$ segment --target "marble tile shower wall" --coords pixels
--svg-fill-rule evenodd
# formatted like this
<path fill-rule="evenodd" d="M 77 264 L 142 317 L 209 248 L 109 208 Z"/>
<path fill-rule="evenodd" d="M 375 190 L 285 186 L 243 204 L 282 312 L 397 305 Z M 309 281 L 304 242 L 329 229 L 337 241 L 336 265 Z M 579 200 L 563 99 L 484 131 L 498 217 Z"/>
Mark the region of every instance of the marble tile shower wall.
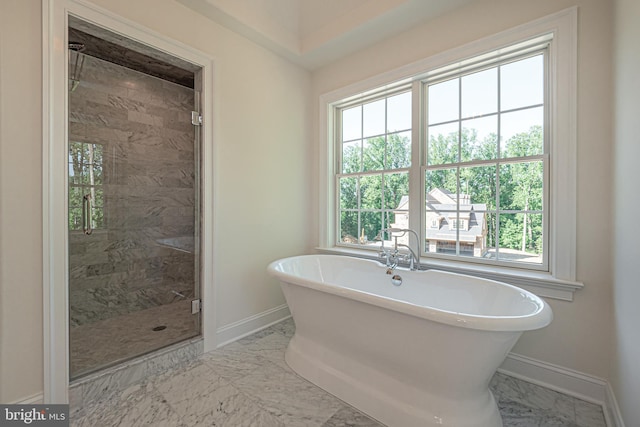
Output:
<path fill-rule="evenodd" d="M 69 95 L 69 137 L 72 142 L 100 144 L 103 154 L 103 203 L 104 227 L 87 236 L 80 231 L 69 231 L 70 321 L 73 327 L 192 297 L 194 293 L 194 250 L 178 250 L 159 243 L 162 239 L 192 239 L 194 235 L 195 193 L 194 131 L 190 115 L 194 102 L 195 91 L 86 55 L 79 86 Z"/>

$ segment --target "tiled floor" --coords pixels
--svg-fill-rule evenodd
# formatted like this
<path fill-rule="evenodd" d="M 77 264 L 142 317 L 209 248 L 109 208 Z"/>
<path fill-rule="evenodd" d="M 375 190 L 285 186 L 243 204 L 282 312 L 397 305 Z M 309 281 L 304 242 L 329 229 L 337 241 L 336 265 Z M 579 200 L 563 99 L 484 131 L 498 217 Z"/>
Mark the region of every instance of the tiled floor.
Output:
<path fill-rule="evenodd" d="M 150 378 L 127 389 L 112 399 L 97 403 L 72 417 L 71 426 L 141 426 L 148 425 L 174 427 L 178 426 L 281 427 L 336 427 L 340 426 L 373 427 L 380 424 L 293 373 L 284 362 L 284 350 L 294 331 L 293 321 L 287 320 L 201 357 L 196 361 Z M 490 385 L 498 401 L 505 427 L 606 427 L 601 407 L 497 373 Z"/>
<path fill-rule="evenodd" d="M 86 325 L 72 327 L 70 331 L 70 364 L 72 377 L 77 377 L 121 361 L 126 360 L 186 339 L 196 336 L 198 332 L 196 316 L 191 314 L 191 300 L 184 300 L 122 315 Z M 157 326 L 167 326 L 159 331 L 152 330 Z"/>

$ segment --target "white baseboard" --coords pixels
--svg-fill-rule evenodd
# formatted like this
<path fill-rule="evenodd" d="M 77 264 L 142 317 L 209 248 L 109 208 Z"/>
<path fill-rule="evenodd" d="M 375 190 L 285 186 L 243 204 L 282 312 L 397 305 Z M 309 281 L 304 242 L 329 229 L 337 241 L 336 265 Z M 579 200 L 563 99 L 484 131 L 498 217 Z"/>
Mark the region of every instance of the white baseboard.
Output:
<path fill-rule="evenodd" d="M 610 385 L 611 384 L 607 384 L 607 390 L 605 405 L 605 415 L 607 422 L 610 427 L 625 427 L 625 424 L 622 418 L 621 412 L 616 399 L 613 391 Z"/>
<path fill-rule="evenodd" d="M 30 396 L 28 396 L 13 402 L 8 403 L 10 404 L 25 405 L 44 404 L 44 396 L 43 392 L 39 392 Z"/>
<path fill-rule="evenodd" d="M 603 379 L 563 367 L 517 354 L 510 353 L 497 371 L 546 388 L 550 389 L 596 404 L 603 406 L 603 410 L 608 427 L 625 427 L 621 417 L 615 396 L 608 382 Z"/>
<path fill-rule="evenodd" d="M 216 336 L 217 347 L 221 347 L 232 342 L 242 338 L 281 321 L 291 316 L 288 306 L 285 303 L 279 306 L 230 324 L 217 329 Z"/>

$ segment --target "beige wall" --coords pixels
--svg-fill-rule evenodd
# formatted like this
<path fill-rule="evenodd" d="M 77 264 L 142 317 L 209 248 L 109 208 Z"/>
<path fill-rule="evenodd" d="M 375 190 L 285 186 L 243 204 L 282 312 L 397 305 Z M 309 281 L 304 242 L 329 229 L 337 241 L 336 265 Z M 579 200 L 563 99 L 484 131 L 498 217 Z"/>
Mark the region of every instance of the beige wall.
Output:
<path fill-rule="evenodd" d="M 611 3 L 606 0 L 542 0 L 536 1 L 480 0 L 465 7 L 368 48 L 314 72 L 312 76 L 314 117 L 318 117 L 318 97 L 322 94 L 498 32 L 575 5 L 579 5 L 578 95 L 578 161 L 577 276 L 585 285 L 584 289 L 576 293 L 574 302 L 549 300 L 555 315 L 553 323 L 544 330 L 526 333 L 514 349 L 516 353 L 604 378 L 608 377 L 609 361 L 611 297 L 611 264 L 608 254 L 611 243 L 610 217 L 607 209 L 594 209 L 594 202 L 601 206 L 611 206 L 611 97 L 610 93 L 612 12 Z M 318 124 L 315 120 L 314 135 L 317 144 Z"/>
<path fill-rule="evenodd" d="M 640 3 L 636 0 L 617 0 L 615 18 L 615 49 L 614 64 L 615 100 L 614 117 L 616 146 L 614 160 L 615 215 L 612 219 L 615 224 L 615 242 L 613 254 L 615 271 L 614 280 L 614 308 L 612 373 L 611 380 L 626 426 L 640 426 L 640 407 L 637 400 L 640 395 L 640 334 L 638 330 L 640 323 L 640 275 L 638 271 L 638 261 L 640 257 L 640 228 L 636 227 L 640 210 L 640 195 L 638 188 L 637 165 L 640 158 L 640 123 L 638 119 L 640 92 L 640 52 L 637 45 L 640 40 Z"/>
<path fill-rule="evenodd" d="M 0 370 L 0 402 L 9 402 L 42 392 L 43 353 L 42 325 L 42 203 L 41 182 L 42 178 L 41 83 L 41 13 L 40 1 L 7 0 L 0 2 Z"/>
<path fill-rule="evenodd" d="M 216 317 L 218 328 L 283 304 L 284 300 L 277 282 L 266 277 L 266 265 L 274 259 L 307 251 L 311 236 L 309 216 L 311 178 L 309 174 L 310 106 L 310 73 L 221 27 L 176 2 L 169 0 L 95 0 L 96 5 L 209 54 L 215 58 L 215 93 L 210 93 L 215 103 L 214 144 L 216 193 L 213 210 L 216 230 L 213 260 L 218 301 Z M 2 198 L 0 203 L 0 402 L 13 402 L 43 391 L 41 219 L 42 214 L 41 153 L 41 0 L 2 0 L 0 4 L 1 58 L 0 78 L 1 100 L 0 182 Z"/>

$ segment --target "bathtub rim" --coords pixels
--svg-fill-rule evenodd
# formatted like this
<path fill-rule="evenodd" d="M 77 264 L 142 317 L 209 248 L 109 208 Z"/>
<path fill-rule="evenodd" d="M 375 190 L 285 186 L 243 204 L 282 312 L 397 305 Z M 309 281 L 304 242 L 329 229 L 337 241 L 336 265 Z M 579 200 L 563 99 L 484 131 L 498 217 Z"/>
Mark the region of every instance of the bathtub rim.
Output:
<path fill-rule="evenodd" d="M 316 291 L 328 293 L 428 320 L 453 326 L 483 331 L 521 332 L 543 328 L 550 324 L 553 319 L 553 314 L 549 305 L 540 297 L 524 289 L 504 282 L 434 269 L 424 270 L 425 272 L 432 271 L 448 276 L 456 276 L 469 277 L 482 282 L 488 282 L 509 288 L 513 291 L 521 293 L 535 302 L 539 306 L 536 311 L 522 315 L 502 316 L 494 316 L 470 314 L 444 310 L 433 307 L 423 306 L 359 290 L 343 287 L 339 285 L 330 283 L 322 283 L 281 271 L 277 267 L 284 262 L 304 258 L 315 258 L 349 260 L 370 264 L 382 270 L 387 267 L 375 260 L 343 255 L 323 254 L 310 254 L 287 257 L 276 260 L 270 263 L 267 268 L 268 273 L 283 282 L 308 288 Z M 407 268 L 396 268 L 402 272 L 409 272 Z M 410 273 L 421 274 L 423 271 Z"/>

